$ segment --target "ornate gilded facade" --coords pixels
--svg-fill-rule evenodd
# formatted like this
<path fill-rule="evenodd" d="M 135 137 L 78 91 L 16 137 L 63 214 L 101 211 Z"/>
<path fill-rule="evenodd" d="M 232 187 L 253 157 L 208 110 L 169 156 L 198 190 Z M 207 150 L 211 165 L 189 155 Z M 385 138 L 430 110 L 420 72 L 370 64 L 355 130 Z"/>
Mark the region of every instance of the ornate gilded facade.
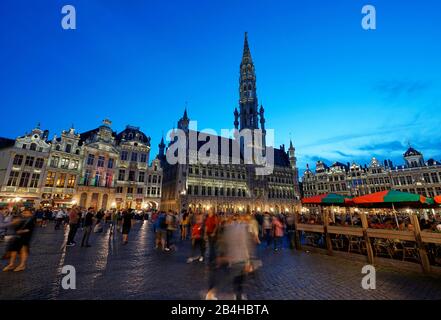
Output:
<path fill-rule="evenodd" d="M 292 211 L 297 206 L 300 195 L 298 183 L 298 174 L 296 164 L 295 149 L 291 141 L 288 151 L 283 145 L 278 148 L 270 148 L 274 155 L 274 169 L 272 174 L 264 175 L 255 174 L 257 165 L 244 163 L 242 158 L 239 164 L 231 157 L 226 161 L 220 161 L 224 155 L 218 150 L 217 161 L 204 164 L 199 161 L 193 164 L 188 162 L 184 164 L 169 164 L 166 158 L 165 145 L 160 146 L 159 156 L 164 172 L 163 190 L 161 203 L 164 209 L 180 210 L 184 209 L 203 210 L 212 207 L 218 211 L 234 212 L 269 211 L 275 212 Z M 234 127 L 240 132 L 245 129 L 251 131 L 260 130 L 262 141 L 256 141 L 253 134 L 253 146 L 261 146 L 262 150 L 266 150 L 266 134 L 264 108 L 258 105 L 255 70 L 248 43 L 247 35 L 245 34 L 243 54 L 240 66 L 239 89 L 239 110 L 234 109 Z M 210 135 L 209 139 L 217 141 L 217 146 L 226 145 L 230 150 L 236 147 L 243 151 L 243 140 L 229 139 L 224 137 Z M 201 133 L 189 129 L 190 120 L 186 109 L 183 116 L 178 122 L 177 128 L 185 132 L 188 139 L 192 135 L 199 139 Z M 187 150 L 186 158 L 192 157 L 191 152 Z M 174 143 L 170 142 L 168 149 Z M 198 144 L 197 151 L 201 150 Z"/>
<path fill-rule="evenodd" d="M 327 193 L 337 193 L 345 195 L 354 196 L 362 195 L 391 189 L 418 194 L 431 197 L 437 195 L 441 195 L 441 163 L 433 159 L 425 161 L 422 153 L 409 146 L 407 151 L 403 154 L 404 165 L 394 166 L 390 160 L 386 160 L 381 163 L 376 158 L 372 158 L 370 164 L 362 166 L 355 163 L 349 164 L 344 164 L 337 162 L 329 167 L 319 160 L 316 164 L 315 173 L 307 167 L 302 180 L 304 197 Z"/>

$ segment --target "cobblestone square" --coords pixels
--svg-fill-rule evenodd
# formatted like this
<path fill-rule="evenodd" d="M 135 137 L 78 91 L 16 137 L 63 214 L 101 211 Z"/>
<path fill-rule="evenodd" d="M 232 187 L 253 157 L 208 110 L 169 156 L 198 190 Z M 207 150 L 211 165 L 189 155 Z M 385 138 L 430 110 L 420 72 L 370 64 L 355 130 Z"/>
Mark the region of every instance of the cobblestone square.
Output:
<path fill-rule="evenodd" d="M 63 247 L 65 236 L 62 230 L 55 231 L 52 223 L 46 228 L 37 228 L 34 235 L 28 269 L 19 273 L 7 272 L 0 273 L 0 299 L 58 299 L 62 300 L 81 299 L 203 299 L 206 292 L 208 271 L 205 263 L 196 262 L 188 265 L 185 261 L 190 254 L 190 241 L 177 242 L 177 251 L 163 252 L 154 249 L 152 228 L 148 222 L 137 222 L 130 235 L 130 242 L 126 245 L 121 245 L 121 235 L 117 234 L 114 239 L 110 238 L 107 228 L 102 234 L 93 234 L 91 238 L 92 248 L 82 248 L 78 245 L 73 247 Z M 368 291 L 361 288 L 363 263 L 356 261 L 314 253 L 291 251 L 286 248 L 276 253 L 262 244 L 258 249 L 258 255 L 263 264 L 254 277 L 247 280 L 245 290 L 248 299 L 273 299 L 277 300 L 322 299 L 441 299 L 441 278 L 434 276 L 426 276 L 420 273 L 385 267 L 377 267 L 377 289 Z M 61 270 L 64 265 L 75 266 L 77 279 L 76 290 L 64 290 L 61 286 Z M 221 286 L 220 299 L 232 299 L 231 286 L 224 282 Z M 79 230 L 76 237 L 78 244 L 83 232 Z M 0 246 L 0 251 L 4 252 L 4 241 Z"/>

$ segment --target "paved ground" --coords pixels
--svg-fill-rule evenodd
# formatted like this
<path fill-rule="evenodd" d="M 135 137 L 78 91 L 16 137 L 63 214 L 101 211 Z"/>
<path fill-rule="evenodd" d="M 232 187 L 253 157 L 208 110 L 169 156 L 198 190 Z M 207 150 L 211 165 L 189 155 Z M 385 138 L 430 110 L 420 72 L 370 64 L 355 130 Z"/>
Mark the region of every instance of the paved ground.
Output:
<path fill-rule="evenodd" d="M 113 242 L 106 233 L 92 236 L 92 248 L 71 247 L 66 249 L 61 248 L 65 236 L 61 230 L 55 232 L 52 225 L 44 229 L 37 228 L 34 236 L 28 270 L 21 273 L 0 273 L 0 299 L 171 299 L 201 299 L 205 292 L 207 280 L 207 271 L 204 263 L 185 264 L 190 251 L 190 241 L 179 243 L 177 252 L 164 253 L 153 250 L 153 236 L 149 223 L 138 222 L 130 235 L 130 243 L 122 247 L 119 234 Z M 247 299 L 441 299 L 441 278 L 425 276 L 419 273 L 390 268 L 377 268 L 377 289 L 368 291 L 361 288 L 361 273 L 362 263 L 337 257 L 301 252 L 295 252 L 285 249 L 277 253 L 263 246 L 258 249 L 258 254 L 264 263 L 254 279 L 249 279 L 246 288 Z M 65 290 L 61 288 L 61 269 L 63 265 L 74 265 L 77 273 L 77 290 Z M 225 282 L 219 297 L 226 299 L 230 298 L 230 286 Z M 78 243 L 83 232 L 79 231 L 77 235 Z M 3 242 L 0 246 L 0 252 L 5 251 Z"/>

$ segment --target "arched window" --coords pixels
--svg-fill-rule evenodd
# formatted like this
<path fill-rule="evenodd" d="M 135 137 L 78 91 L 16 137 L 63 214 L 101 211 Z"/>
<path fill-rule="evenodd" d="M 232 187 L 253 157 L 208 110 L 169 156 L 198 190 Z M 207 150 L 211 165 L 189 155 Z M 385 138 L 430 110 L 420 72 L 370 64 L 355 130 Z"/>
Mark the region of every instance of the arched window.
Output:
<path fill-rule="evenodd" d="M 30 148 L 30 150 L 36 151 L 37 145 L 35 143 L 31 143 Z"/>
<path fill-rule="evenodd" d="M 58 144 L 55 149 L 57 150 L 55 151 L 60 151 L 60 146 Z"/>

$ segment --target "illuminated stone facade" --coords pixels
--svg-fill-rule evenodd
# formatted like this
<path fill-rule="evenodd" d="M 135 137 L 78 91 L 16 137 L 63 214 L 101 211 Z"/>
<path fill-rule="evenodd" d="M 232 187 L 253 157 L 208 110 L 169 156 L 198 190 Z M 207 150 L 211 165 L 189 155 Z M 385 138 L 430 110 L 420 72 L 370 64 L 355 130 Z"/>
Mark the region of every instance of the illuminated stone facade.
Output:
<path fill-rule="evenodd" d="M 381 163 L 374 157 L 369 165 L 362 166 L 354 163 L 350 164 L 344 164 L 337 162 L 329 167 L 320 161 L 317 162 L 315 172 L 307 168 L 302 179 L 303 185 L 303 194 L 306 197 L 327 193 L 337 193 L 345 195 L 357 196 L 385 190 L 395 189 L 400 191 L 409 192 L 431 197 L 435 195 L 441 195 L 441 163 L 432 159 L 425 162 L 422 153 L 410 147 L 403 155 L 404 161 L 404 165 L 394 166 L 389 159 Z"/>
<path fill-rule="evenodd" d="M 274 153 L 274 169 L 271 175 L 257 175 L 255 170 L 258 165 L 248 164 L 242 161 L 237 165 L 230 156 L 226 164 L 219 164 L 223 155 L 218 149 L 217 161 L 213 163 L 203 164 L 199 161 L 194 164 L 169 164 L 166 158 L 165 146 L 160 147 L 159 157 L 161 161 L 164 172 L 163 190 L 161 203 L 163 208 L 179 211 L 183 209 L 204 210 L 212 207 L 221 212 L 244 212 L 261 211 L 276 212 L 293 211 L 298 204 L 300 195 L 298 181 L 298 174 L 296 164 L 295 149 L 291 141 L 288 151 L 283 145 L 278 148 L 271 148 Z M 257 144 L 266 147 L 266 134 L 264 110 L 263 106 L 258 107 L 255 70 L 248 43 L 247 36 L 245 35 L 244 49 L 240 68 L 239 91 L 239 110 L 234 109 L 234 127 L 240 131 L 247 129 L 252 131 L 261 129 L 262 135 L 262 142 Z M 178 122 L 177 128 L 185 132 L 187 138 L 193 135 L 199 136 L 200 132 L 191 131 L 189 127 L 190 120 L 186 109 L 183 116 Z M 225 145 L 232 149 L 241 143 L 234 139 L 211 135 L 209 139 L 217 140 L 217 146 Z M 186 159 L 193 155 L 187 150 Z M 253 139 L 253 144 L 257 143 Z M 170 150 L 171 142 L 168 147 Z"/>

